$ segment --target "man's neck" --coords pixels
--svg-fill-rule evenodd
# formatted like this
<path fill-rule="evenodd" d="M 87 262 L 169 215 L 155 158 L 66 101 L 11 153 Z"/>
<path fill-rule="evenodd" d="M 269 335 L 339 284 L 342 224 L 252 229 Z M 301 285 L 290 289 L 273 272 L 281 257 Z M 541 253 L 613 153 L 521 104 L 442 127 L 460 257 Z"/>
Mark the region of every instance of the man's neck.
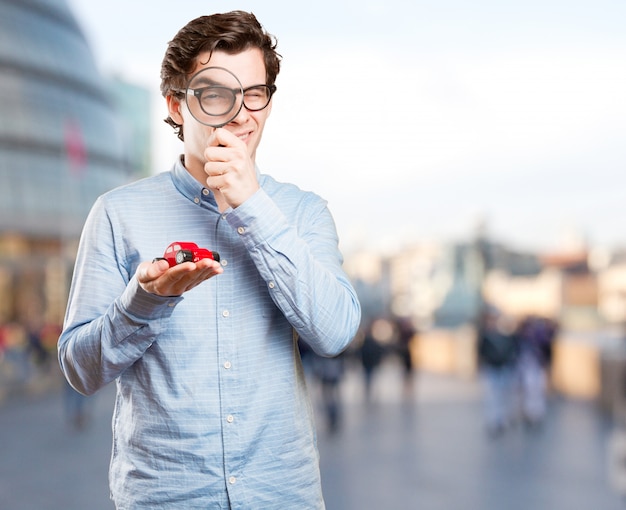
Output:
<path fill-rule="evenodd" d="M 181 162 L 183 166 L 192 177 L 196 180 L 204 187 L 207 185 L 206 180 L 207 176 L 204 171 L 204 167 L 202 163 L 195 159 L 184 155 L 181 155 Z M 217 190 L 211 190 L 213 193 L 220 212 L 224 212 L 229 206 L 221 193 Z"/>

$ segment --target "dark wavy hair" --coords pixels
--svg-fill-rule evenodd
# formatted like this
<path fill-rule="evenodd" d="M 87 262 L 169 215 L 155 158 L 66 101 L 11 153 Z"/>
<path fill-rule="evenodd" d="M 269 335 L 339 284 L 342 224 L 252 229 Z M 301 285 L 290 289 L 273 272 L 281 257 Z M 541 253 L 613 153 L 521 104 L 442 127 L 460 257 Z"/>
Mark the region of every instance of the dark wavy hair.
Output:
<path fill-rule="evenodd" d="M 226 13 L 198 17 L 182 28 L 169 43 L 161 67 L 161 92 L 163 97 L 172 96 L 181 98 L 185 95 L 179 91 L 185 89 L 191 73 L 196 68 L 198 55 L 205 52 L 221 51 L 231 54 L 236 54 L 252 48 L 259 48 L 263 53 L 266 72 L 266 83 L 273 86 L 280 69 L 281 56 L 276 52 L 277 42 L 276 38 L 267 32 L 252 13 L 237 10 Z M 183 127 L 168 116 L 164 121 L 172 126 L 179 139 L 184 140 Z"/>

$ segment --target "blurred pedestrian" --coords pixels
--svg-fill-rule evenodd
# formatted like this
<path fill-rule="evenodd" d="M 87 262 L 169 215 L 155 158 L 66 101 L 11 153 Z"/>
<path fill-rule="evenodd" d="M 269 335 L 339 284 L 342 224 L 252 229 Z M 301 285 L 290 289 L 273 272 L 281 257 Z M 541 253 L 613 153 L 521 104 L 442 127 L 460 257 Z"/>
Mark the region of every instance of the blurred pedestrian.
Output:
<path fill-rule="evenodd" d="M 89 399 L 93 398 L 84 395 L 75 390 L 65 379 L 64 381 L 64 395 L 63 395 L 66 419 L 68 426 L 73 429 L 78 431 L 84 429 L 89 423 L 90 418 L 89 407 Z"/>
<path fill-rule="evenodd" d="M 46 368 L 51 357 L 49 352 L 45 347 L 42 340 L 42 325 L 37 321 L 30 320 L 26 325 L 26 331 L 28 342 L 28 350 L 30 358 L 34 366 L 40 371 Z"/>
<path fill-rule="evenodd" d="M 379 321 L 373 321 L 366 329 L 363 335 L 362 343 L 359 352 L 363 370 L 364 380 L 365 399 L 368 403 L 371 399 L 373 379 L 375 373 L 382 361 L 385 350 L 381 342 L 378 338 L 377 332 L 381 329 Z"/>
<path fill-rule="evenodd" d="M 314 377 L 313 370 L 313 361 L 316 355 L 312 348 L 305 342 L 298 338 L 297 344 L 300 357 L 304 372 L 306 377 L 310 378 Z"/>
<path fill-rule="evenodd" d="M 518 371 L 521 411 L 523 420 L 526 425 L 532 428 L 540 425 L 544 420 L 547 408 L 548 375 L 552 357 L 553 342 L 557 329 L 556 324 L 546 318 L 534 316 L 529 316 L 522 321 L 518 329 L 519 347 Z"/>
<path fill-rule="evenodd" d="M 313 351 L 312 356 L 312 363 L 313 373 L 320 385 L 321 390 L 322 404 L 326 421 L 327 430 L 331 433 L 337 432 L 340 427 L 342 406 L 341 397 L 340 386 L 344 373 L 345 364 L 344 353 L 334 357 L 325 357 L 317 355 Z"/>
<path fill-rule="evenodd" d="M 5 364 L 5 374 L 11 382 L 22 384 L 28 382 L 33 374 L 33 369 L 29 351 L 28 334 L 25 327 L 18 322 L 14 321 L 3 325 L 1 334 L 3 349 L 3 354 L 2 358 Z"/>
<path fill-rule="evenodd" d="M 514 419 L 515 401 L 515 385 L 516 365 L 519 353 L 518 339 L 515 334 L 514 325 L 509 317 L 502 314 L 495 308 L 489 307 L 484 314 L 479 324 L 477 341 L 478 349 L 478 360 L 484 383 L 485 395 L 485 420 L 488 433 L 492 436 L 497 436 L 503 433 L 512 423 Z"/>
<path fill-rule="evenodd" d="M 0 364 L 1 364 L 4 358 L 4 354 L 8 341 L 7 337 L 8 337 L 6 326 L 4 324 L 0 324 Z"/>
<path fill-rule="evenodd" d="M 414 389 L 414 369 L 413 352 L 417 334 L 416 330 L 410 318 L 406 317 L 399 317 L 395 320 L 396 330 L 396 346 L 397 352 L 400 358 L 403 372 L 403 393 L 405 397 L 411 397 Z"/>

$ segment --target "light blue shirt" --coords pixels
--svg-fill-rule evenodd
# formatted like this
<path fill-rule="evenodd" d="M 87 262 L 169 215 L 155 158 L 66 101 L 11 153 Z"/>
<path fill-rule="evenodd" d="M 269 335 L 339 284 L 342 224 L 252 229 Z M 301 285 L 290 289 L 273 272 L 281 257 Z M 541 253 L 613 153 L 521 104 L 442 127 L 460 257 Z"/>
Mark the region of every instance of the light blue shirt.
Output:
<path fill-rule="evenodd" d="M 111 496 L 119 509 L 316 509 L 323 509 L 314 421 L 293 330 L 319 354 L 333 356 L 345 349 L 354 336 L 360 320 L 360 306 L 352 286 L 343 271 L 335 225 L 324 200 L 314 194 L 259 174 L 260 190 L 241 206 L 219 214 L 212 192 L 202 187 L 178 161 L 172 170 L 113 190 L 97 199 L 86 222 L 80 242 L 63 332 L 58 342 L 60 364 L 67 379 L 79 391 L 89 395 L 115 379 L 117 392 L 113 420 L 113 443 L 110 473 Z M 133 276 L 139 263 L 160 256 L 172 241 L 189 241 L 220 253 L 224 272 L 178 297 L 161 297 L 144 292 Z"/>

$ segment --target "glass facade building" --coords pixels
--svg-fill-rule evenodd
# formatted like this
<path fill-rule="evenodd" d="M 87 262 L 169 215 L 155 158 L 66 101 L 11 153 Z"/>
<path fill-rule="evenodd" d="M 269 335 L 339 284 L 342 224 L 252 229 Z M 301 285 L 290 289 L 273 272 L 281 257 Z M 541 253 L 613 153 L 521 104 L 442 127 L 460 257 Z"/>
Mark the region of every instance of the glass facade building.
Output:
<path fill-rule="evenodd" d="M 131 179 L 137 170 L 129 162 L 123 126 L 116 112 L 110 86 L 100 74 L 85 37 L 65 0 L 0 0 L 0 95 L 3 101 L 0 128 L 0 294 L 0 328 L 8 324 L 31 324 L 45 321 L 60 322 L 64 309 L 77 240 L 90 207 L 100 194 Z M 0 330 L 0 349 L 3 341 Z"/>

